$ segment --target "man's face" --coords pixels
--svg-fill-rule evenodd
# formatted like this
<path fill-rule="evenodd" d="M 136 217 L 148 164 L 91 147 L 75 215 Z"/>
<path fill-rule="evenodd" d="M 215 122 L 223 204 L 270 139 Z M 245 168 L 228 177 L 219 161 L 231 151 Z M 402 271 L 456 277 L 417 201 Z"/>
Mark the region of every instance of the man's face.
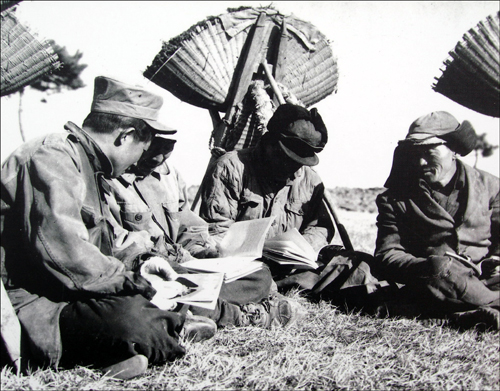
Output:
<path fill-rule="evenodd" d="M 450 181 L 456 169 L 456 163 L 454 158 L 454 154 L 445 144 L 438 144 L 440 145 L 418 146 L 413 147 L 412 154 L 412 162 L 420 177 L 424 179 L 429 185 L 440 183 L 444 186 Z"/>
<path fill-rule="evenodd" d="M 175 144 L 174 140 L 165 139 L 157 137 L 158 138 L 154 138 L 148 150 L 144 152 L 137 164 L 137 169 L 142 175 L 147 175 L 153 171 L 157 167 L 164 163 L 171 154 L 173 150 Z"/>
<path fill-rule="evenodd" d="M 277 180 L 281 181 L 285 181 L 289 179 L 293 178 L 294 175 L 303 165 L 290 158 L 277 143 L 273 143 L 271 147 L 267 149 L 267 157 L 269 165 L 269 171 L 272 177 Z"/>
<path fill-rule="evenodd" d="M 137 162 L 143 154 L 149 147 L 151 143 L 151 140 L 145 141 L 139 141 L 134 138 L 132 133 L 121 138 L 121 143 L 116 143 L 108 157 L 112 163 L 113 169 L 113 177 L 119 177 L 131 166 Z"/>

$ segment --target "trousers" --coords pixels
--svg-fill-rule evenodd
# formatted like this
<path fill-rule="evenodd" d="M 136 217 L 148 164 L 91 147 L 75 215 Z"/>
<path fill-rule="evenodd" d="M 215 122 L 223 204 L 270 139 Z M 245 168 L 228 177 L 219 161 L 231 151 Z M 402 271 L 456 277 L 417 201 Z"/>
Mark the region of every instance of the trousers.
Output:
<path fill-rule="evenodd" d="M 474 310 L 480 307 L 490 307 L 500 310 L 500 293 L 497 279 L 482 279 L 484 276 L 478 276 L 476 271 L 456 260 L 443 256 L 429 256 L 426 266 L 428 270 L 420 275 L 416 275 L 412 282 L 405 285 L 391 284 L 392 289 L 384 296 L 381 315 L 432 318 L 442 318 L 457 313 Z"/>
<path fill-rule="evenodd" d="M 124 360 L 138 354 L 146 355 L 150 364 L 161 364 L 167 361 L 171 361 L 185 354 L 185 349 L 179 345 L 179 335 L 185 319 L 185 314 L 160 310 L 141 295 L 120 296 L 91 299 L 70 303 L 63 308 L 59 319 L 61 338 L 63 350 L 61 361 L 61 367 L 72 367 L 76 365 L 92 365 L 96 367 L 105 367 Z"/>
<path fill-rule="evenodd" d="M 215 310 L 209 310 L 193 306 L 190 309 L 193 314 L 207 317 L 215 321 L 219 327 L 225 327 L 229 325 L 238 325 L 241 315 L 240 306 L 251 303 L 257 303 L 268 297 L 273 280 L 269 268 L 265 267 L 264 268 L 232 282 L 223 284 Z"/>
<path fill-rule="evenodd" d="M 500 309 L 500 292 L 493 289 L 498 289 L 498 284 L 486 285 L 473 269 L 452 258 L 439 256 L 431 256 L 428 261 L 431 265 L 432 272 L 426 276 L 416 276 L 415 280 L 411 284 L 407 284 L 407 288 L 416 297 L 420 297 L 419 302 L 432 311 L 440 313 L 458 312 L 471 310 L 483 306 L 489 306 Z"/>

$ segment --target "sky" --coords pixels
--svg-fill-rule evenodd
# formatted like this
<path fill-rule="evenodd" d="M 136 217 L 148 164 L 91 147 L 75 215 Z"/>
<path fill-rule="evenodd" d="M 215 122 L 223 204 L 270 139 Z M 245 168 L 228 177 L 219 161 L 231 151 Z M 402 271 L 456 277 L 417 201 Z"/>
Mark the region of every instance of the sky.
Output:
<path fill-rule="evenodd" d="M 164 97 L 164 104 L 160 117 L 163 122 L 178 129 L 176 148 L 171 158 L 189 186 L 200 184 L 210 157 L 208 146 L 212 125 L 208 111 L 181 101 L 168 92 L 143 77 L 142 73 L 160 50 L 163 41 L 167 41 L 208 17 L 226 13 L 228 7 L 272 5 L 283 14 L 295 16 L 316 26 L 332 43 L 332 50 L 338 59 L 339 79 L 336 93 L 315 104 L 329 131 L 329 142 L 320 154 L 320 164 L 315 167 L 327 187 L 382 187 L 390 170 L 393 152 L 398 140 L 404 138 L 411 123 L 420 116 L 439 110 L 448 111 L 460 121 L 469 120 L 479 134 L 486 133 L 489 143 L 499 145 L 500 120 L 472 111 L 435 92 L 431 86 L 441 74 L 443 62 L 468 30 L 500 9 L 499 1 L 366 1 L 277 1 L 273 2 L 231 1 L 21 1 L 16 12 L 18 19 L 40 39 L 51 39 L 74 55 L 78 50 L 84 54 L 80 62 L 88 65 L 81 76 L 87 87 L 46 96 L 29 88 L 24 95 L 22 121 L 27 140 L 61 130 L 68 120 L 80 125 L 89 111 L 92 98 L 94 77 L 102 75 L 112 77 L 131 84 L 139 84 Z M 1 161 L 22 143 L 18 122 L 19 93 L 1 98 Z M 492 157 L 479 159 L 478 167 L 499 176 L 498 148 Z M 474 157 L 473 153 L 462 159 L 469 164 L 474 165 Z"/>

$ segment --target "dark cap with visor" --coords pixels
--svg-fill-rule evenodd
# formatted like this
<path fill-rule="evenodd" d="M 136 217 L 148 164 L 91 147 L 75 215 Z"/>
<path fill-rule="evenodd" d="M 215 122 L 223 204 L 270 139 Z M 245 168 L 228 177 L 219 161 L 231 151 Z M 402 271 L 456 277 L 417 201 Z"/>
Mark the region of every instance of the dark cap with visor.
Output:
<path fill-rule="evenodd" d="M 465 120 L 461 123 L 453 116 L 449 113 L 444 111 L 437 111 L 422 116 L 417 119 L 411 124 L 407 135 L 405 139 L 400 141 L 398 144 L 418 146 L 444 144 L 448 146 L 448 148 L 462 156 L 466 156 L 475 148 L 477 141 L 477 135 L 472 125 L 469 121 Z"/>
<path fill-rule="evenodd" d="M 320 162 L 317 153 L 322 151 L 327 142 L 327 131 L 321 117 L 315 108 L 308 110 L 301 106 L 290 104 L 285 104 L 278 107 L 271 119 L 269 121 L 267 127 L 269 133 L 269 137 L 277 141 L 279 145 L 289 158 L 303 165 L 312 166 L 316 165 Z"/>

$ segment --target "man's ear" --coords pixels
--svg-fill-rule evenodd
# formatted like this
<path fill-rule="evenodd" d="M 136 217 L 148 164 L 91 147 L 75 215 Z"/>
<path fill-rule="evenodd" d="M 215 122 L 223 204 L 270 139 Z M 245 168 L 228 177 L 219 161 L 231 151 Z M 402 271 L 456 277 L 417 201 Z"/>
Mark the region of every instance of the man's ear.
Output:
<path fill-rule="evenodd" d="M 128 142 L 133 140 L 134 138 L 135 127 L 129 127 L 124 129 L 119 129 L 114 142 L 115 146 L 119 146 L 123 145 Z"/>

